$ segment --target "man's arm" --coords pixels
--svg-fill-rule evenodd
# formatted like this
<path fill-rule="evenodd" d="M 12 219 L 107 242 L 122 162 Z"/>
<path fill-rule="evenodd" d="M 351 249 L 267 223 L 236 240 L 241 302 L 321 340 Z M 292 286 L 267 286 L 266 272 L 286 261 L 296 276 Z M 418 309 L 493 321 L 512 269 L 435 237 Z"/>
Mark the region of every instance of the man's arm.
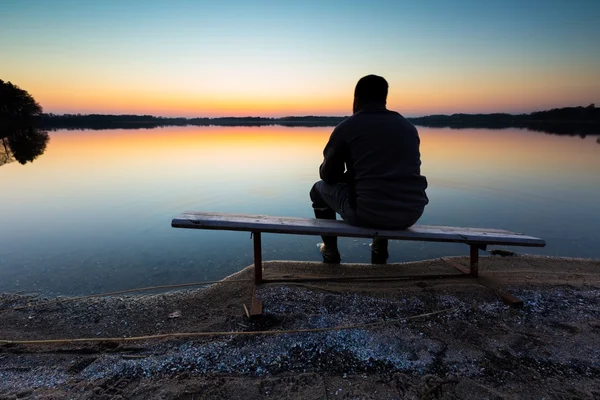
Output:
<path fill-rule="evenodd" d="M 347 146 L 345 142 L 341 140 L 339 132 L 336 128 L 333 132 L 324 150 L 324 160 L 321 165 L 319 170 L 321 179 L 329 184 L 334 184 L 344 182 L 345 163 L 347 156 Z"/>

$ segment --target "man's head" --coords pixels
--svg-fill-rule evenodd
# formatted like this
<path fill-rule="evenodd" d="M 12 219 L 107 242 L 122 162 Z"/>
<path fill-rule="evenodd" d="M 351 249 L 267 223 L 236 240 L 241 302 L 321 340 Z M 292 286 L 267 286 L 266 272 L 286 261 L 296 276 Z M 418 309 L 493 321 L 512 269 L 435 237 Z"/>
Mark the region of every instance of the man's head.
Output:
<path fill-rule="evenodd" d="M 388 92 L 388 83 L 384 78 L 376 75 L 368 75 L 361 78 L 358 82 L 355 88 L 354 96 L 353 113 L 364 107 L 372 105 L 381 105 L 385 106 Z"/>

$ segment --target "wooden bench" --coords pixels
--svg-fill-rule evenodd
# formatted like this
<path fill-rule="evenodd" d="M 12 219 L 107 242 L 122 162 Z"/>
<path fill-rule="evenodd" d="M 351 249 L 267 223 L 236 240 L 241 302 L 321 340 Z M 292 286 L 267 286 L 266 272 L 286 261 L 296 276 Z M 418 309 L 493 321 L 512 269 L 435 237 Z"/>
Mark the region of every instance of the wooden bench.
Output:
<path fill-rule="evenodd" d="M 485 250 L 488 245 L 542 247 L 546 245 L 545 241 L 538 238 L 504 230 L 492 229 L 416 225 L 406 230 L 380 230 L 353 226 L 341 221 L 306 218 L 277 217 L 271 216 L 202 212 L 189 211 L 182 214 L 172 220 L 172 227 L 179 228 L 244 231 L 251 232 L 254 240 L 254 275 L 255 285 L 263 282 L 263 273 L 261 243 L 261 233 L 273 233 L 303 235 L 315 235 L 370 238 L 376 237 L 394 240 L 403 240 L 437 242 L 462 243 L 467 244 L 470 248 L 470 269 L 468 273 L 472 276 L 478 276 L 479 254 L 480 249 Z"/>

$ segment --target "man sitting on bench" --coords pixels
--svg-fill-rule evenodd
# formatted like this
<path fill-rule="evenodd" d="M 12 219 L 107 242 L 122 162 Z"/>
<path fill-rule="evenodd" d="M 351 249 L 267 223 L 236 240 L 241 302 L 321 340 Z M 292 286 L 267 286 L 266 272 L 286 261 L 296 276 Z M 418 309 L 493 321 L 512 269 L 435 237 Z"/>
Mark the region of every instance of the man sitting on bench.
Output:
<path fill-rule="evenodd" d="M 336 211 L 348 224 L 381 229 L 405 229 L 415 224 L 421 216 L 428 201 L 425 191 L 427 184 L 426 178 L 420 174 L 420 141 L 417 129 L 400 114 L 386 109 L 388 83 L 382 76 L 369 75 L 360 79 L 355 87 L 353 109 L 353 115 L 339 124 L 332 133 L 324 151 L 324 160 L 320 167 L 320 181 L 314 184 L 310 192 L 315 218 L 336 219 Z M 340 263 L 341 257 L 337 247 L 337 237 L 324 235 L 320 250 L 324 263 Z M 374 239 L 371 247 L 373 263 L 384 264 L 389 256 L 386 239 Z"/>

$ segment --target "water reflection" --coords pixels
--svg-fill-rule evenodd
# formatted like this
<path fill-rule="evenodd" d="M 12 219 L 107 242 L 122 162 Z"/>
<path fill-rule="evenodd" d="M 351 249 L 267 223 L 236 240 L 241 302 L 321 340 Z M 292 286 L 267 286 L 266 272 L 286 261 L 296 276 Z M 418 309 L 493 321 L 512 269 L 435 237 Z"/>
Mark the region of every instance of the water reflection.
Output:
<path fill-rule="evenodd" d="M 170 220 L 179 213 L 189 210 L 312 217 L 308 191 L 317 178 L 323 150 L 332 128 L 292 128 L 272 127 L 174 127 L 143 130 L 51 131 L 45 154 L 23 169 L 15 162 L 0 169 L 3 191 L 0 201 L 0 291 L 37 290 L 59 294 L 82 294 L 161 284 L 220 279 L 252 263 L 252 246 L 248 234 L 241 232 L 172 230 Z M 430 183 L 430 202 L 420 223 L 507 229 L 545 238 L 549 246 L 542 249 L 514 249 L 537 254 L 600 258 L 600 157 L 596 137 L 580 138 L 514 130 L 420 128 L 423 170 Z M 263 259 L 319 261 L 316 236 L 264 235 Z M 391 262 L 406 261 L 466 254 L 464 245 L 396 241 L 390 244 Z M 339 243 L 346 263 L 369 261 L 368 240 L 344 238 Z M 45 147 L 41 139 L 37 151 Z"/>
<path fill-rule="evenodd" d="M 20 126 L 22 127 L 5 128 L 0 133 L 0 166 L 16 161 L 21 164 L 25 164 L 34 160 L 42 154 L 46 149 L 49 139 L 48 133 L 33 126 Z"/>

